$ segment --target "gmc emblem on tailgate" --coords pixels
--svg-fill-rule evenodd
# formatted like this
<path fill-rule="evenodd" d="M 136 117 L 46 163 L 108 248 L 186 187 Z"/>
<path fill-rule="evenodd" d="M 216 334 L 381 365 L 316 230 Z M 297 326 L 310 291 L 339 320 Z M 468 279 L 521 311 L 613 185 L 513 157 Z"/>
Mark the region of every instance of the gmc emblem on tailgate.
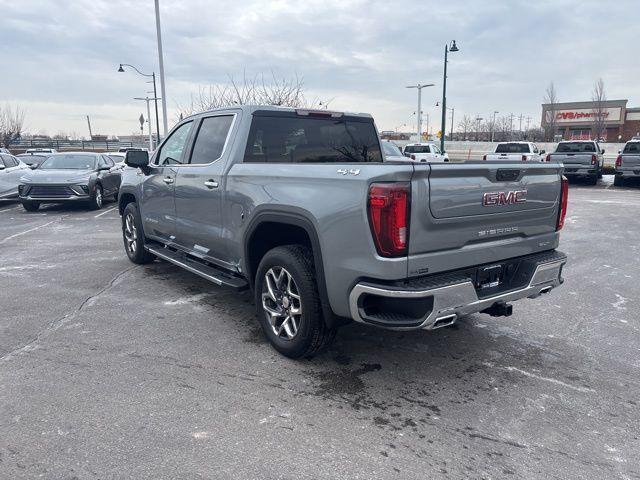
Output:
<path fill-rule="evenodd" d="M 483 195 L 483 206 L 493 206 L 510 205 L 526 203 L 526 198 L 527 190 L 516 190 L 518 191 L 498 192 L 488 192 Z"/>

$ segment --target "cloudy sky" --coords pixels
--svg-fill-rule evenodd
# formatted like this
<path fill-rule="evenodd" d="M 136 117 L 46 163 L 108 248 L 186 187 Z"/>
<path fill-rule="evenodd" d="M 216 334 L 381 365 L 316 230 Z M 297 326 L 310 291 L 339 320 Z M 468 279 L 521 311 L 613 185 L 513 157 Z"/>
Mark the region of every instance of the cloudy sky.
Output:
<path fill-rule="evenodd" d="M 303 76 L 307 96 L 331 100 L 331 109 L 373 113 L 381 130 L 415 125 L 416 91 L 403 88 L 412 83 L 433 83 L 437 86 L 423 90 L 423 110 L 430 115 L 432 132 L 440 110 L 434 104 L 441 98 L 443 49 L 448 40 L 456 39 L 461 50 L 449 57 L 448 104 L 455 108 L 456 122 L 464 114 L 487 117 L 494 111 L 532 117 L 532 124 L 540 121 L 540 106 L 547 83 L 554 81 L 561 101 L 589 100 L 595 79 L 604 78 L 608 99 L 629 99 L 629 106 L 640 106 L 640 63 L 638 59 L 637 21 L 640 11 L 638 0 L 591 1 L 587 0 L 477 0 L 457 1 L 398 0 L 376 1 L 354 0 L 160 0 L 170 124 L 175 120 L 177 107 L 188 102 L 191 93 L 206 85 L 224 83 L 229 77 L 273 72 L 280 77 Z M 139 129 L 138 116 L 145 111 L 144 103 L 133 100 L 151 89 L 133 72 L 116 73 L 118 63 L 132 63 L 144 71 L 158 71 L 153 0 L 78 0 L 70 1 L 0 0 L 0 49 L 3 66 L 0 76 L 0 101 L 22 106 L 26 113 L 26 126 L 30 132 L 87 134 L 85 114 L 91 116 L 94 133 L 129 134 Z"/>

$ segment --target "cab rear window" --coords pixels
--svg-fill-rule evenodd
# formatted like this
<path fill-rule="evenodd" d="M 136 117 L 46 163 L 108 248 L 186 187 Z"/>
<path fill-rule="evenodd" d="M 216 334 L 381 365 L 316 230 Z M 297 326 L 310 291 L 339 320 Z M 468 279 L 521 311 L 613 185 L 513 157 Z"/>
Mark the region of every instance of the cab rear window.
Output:
<path fill-rule="evenodd" d="M 639 154 L 640 152 L 640 142 L 634 142 L 632 143 L 628 143 L 625 147 L 623 151 L 623 153 L 627 154 L 628 153 Z"/>
<path fill-rule="evenodd" d="M 495 153 L 530 153 L 529 144 L 509 143 L 505 143 L 503 144 L 499 144 L 496 148 Z"/>
<path fill-rule="evenodd" d="M 563 153 L 580 153 L 584 152 L 591 153 L 596 152 L 596 149 L 594 143 L 576 142 L 566 142 L 564 143 L 559 143 L 556 152 Z"/>
<path fill-rule="evenodd" d="M 382 162 L 383 159 L 375 126 L 370 119 L 343 117 L 331 117 L 325 118 L 305 117 L 292 114 L 291 116 L 275 115 L 254 115 L 244 158 L 244 163 L 345 163 Z"/>

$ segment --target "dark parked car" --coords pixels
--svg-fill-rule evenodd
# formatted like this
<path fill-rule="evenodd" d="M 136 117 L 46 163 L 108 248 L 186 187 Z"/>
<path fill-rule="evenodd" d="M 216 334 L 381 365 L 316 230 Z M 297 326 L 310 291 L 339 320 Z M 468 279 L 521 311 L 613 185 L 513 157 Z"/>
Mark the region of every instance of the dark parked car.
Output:
<path fill-rule="evenodd" d="M 46 153 L 38 154 L 25 153 L 16 156 L 24 163 L 27 164 L 30 168 L 35 169 L 45 161 L 50 155 Z"/>
<path fill-rule="evenodd" d="M 83 202 L 87 204 L 93 209 L 100 209 L 103 204 L 104 198 L 110 196 L 117 197 L 121 181 L 121 170 L 109 156 L 103 154 L 82 152 L 56 153 L 50 156 L 36 169 L 26 174 L 20 179 L 19 196 L 26 211 L 36 211 L 42 203 L 50 203 Z"/>
<path fill-rule="evenodd" d="M 20 178 L 29 170 L 28 166 L 12 155 L 4 153 L 0 153 L 0 199 L 14 198 L 18 196 L 18 186 L 20 182 Z"/>

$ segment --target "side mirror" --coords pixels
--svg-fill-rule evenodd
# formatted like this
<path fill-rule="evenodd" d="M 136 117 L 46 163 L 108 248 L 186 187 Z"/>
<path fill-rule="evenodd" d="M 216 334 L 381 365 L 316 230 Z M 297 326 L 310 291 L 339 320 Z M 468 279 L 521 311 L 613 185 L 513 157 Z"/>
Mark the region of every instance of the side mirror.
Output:
<path fill-rule="evenodd" d="M 5 165 L 1 163 L 0 164 L 0 171 L 5 169 Z"/>
<path fill-rule="evenodd" d="M 622 152 L 622 150 L 618 150 L 618 154 L 621 154 Z"/>
<path fill-rule="evenodd" d="M 125 159 L 125 164 L 131 167 L 136 168 L 144 168 L 148 167 L 149 163 L 149 155 L 147 151 L 135 151 L 131 150 L 126 152 Z"/>
<path fill-rule="evenodd" d="M 601 154 L 604 154 L 605 153 L 605 149 L 602 149 L 601 152 Z"/>

